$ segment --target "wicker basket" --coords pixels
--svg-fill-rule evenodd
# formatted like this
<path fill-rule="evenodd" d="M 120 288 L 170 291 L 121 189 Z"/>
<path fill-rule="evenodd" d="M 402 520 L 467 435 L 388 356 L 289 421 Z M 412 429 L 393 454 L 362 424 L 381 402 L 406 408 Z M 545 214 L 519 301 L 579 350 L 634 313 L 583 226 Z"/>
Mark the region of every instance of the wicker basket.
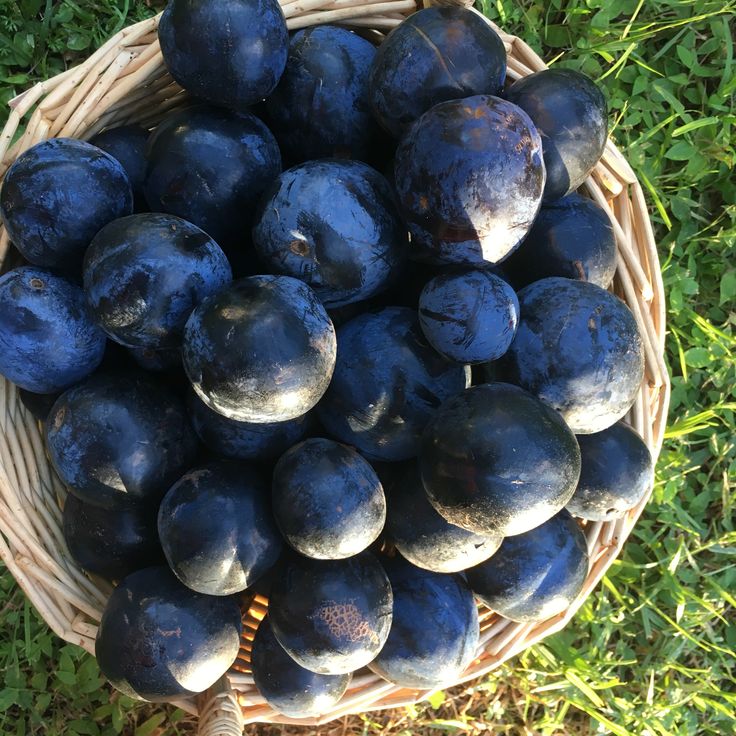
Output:
<path fill-rule="evenodd" d="M 14 386 L 0 377 L 0 555 L 25 593 L 57 635 L 94 653 L 95 629 L 110 588 L 106 582 L 86 576 L 70 558 L 61 533 L 61 506 L 66 492 L 47 461 L 39 425 L 23 407 Z M 60 136 L 88 138 L 107 126 L 136 122 L 152 127 L 169 111 L 186 103 L 186 94 L 172 81 L 163 64 L 156 33 L 158 17 L 121 30 L 84 63 L 34 87 L 12 101 L 9 119 L 0 138 L 0 178 L 19 153 L 43 139 Z M 584 186 L 590 196 L 609 212 L 615 231 L 618 249 L 614 290 L 631 307 L 643 334 L 646 359 L 645 377 L 628 421 L 642 435 L 656 458 L 661 446 L 669 396 L 669 379 L 663 359 L 665 328 L 664 295 L 657 252 L 642 190 L 626 160 L 609 140 L 602 160 Z M 240 736 L 244 725 L 255 721 L 315 725 L 349 713 L 409 704 L 424 698 L 429 692 L 399 688 L 366 671 L 356 675 L 341 702 L 321 718 L 300 721 L 284 717 L 273 711 L 256 691 L 249 670 L 249 643 L 267 607 L 267 600 L 258 596 L 248 602 L 240 657 L 227 675 L 201 697 L 175 703 L 200 717 L 200 734 L 207 736 Z M 588 523 L 585 530 L 592 564 L 582 595 L 567 611 L 542 623 L 516 624 L 480 606 L 481 636 L 476 659 L 462 676 L 463 681 L 481 676 L 535 642 L 564 627 L 613 562 L 646 503 L 646 499 L 622 519 L 606 523 Z M 380 43 L 382 36 L 416 8 L 413 0 L 374 1 L 368 0 L 281 0 L 290 30 L 322 23 L 344 23 Z M 509 76 L 514 79 L 545 68 L 544 63 L 522 40 L 500 32 L 508 53 Z M 7 233 L 0 228 L 0 264 L 7 269 L 10 253 Z M 25 120 L 25 133 L 14 143 L 15 132 Z"/>

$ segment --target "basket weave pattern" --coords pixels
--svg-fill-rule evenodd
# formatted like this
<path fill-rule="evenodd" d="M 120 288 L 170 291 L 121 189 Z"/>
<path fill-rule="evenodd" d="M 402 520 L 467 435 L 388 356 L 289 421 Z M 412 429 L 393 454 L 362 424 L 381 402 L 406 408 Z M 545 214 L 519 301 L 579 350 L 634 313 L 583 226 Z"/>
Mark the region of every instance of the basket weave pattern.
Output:
<path fill-rule="evenodd" d="M 97 624 L 111 588 L 107 582 L 86 576 L 70 557 L 61 532 L 61 509 L 66 492 L 46 458 L 39 425 L 23 407 L 14 386 L 0 377 L 0 555 L 20 586 L 57 635 L 93 653 Z M 89 138 L 106 127 L 134 122 L 153 127 L 166 113 L 187 103 L 187 96 L 169 76 L 163 64 L 156 33 L 158 17 L 124 29 L 106 43 L 84 63 L 34 87 L 12 101 L 9 119 L 0 137 L 0 179 L 20 153 L 47 137 Z M 642 436 L 656 458 L 661 447 L 670 388 L 663 356 L 665 328 L 664 294 L 656 248 L 642 190 L 626 160 L 609 140 L 602 160 L 584 186 L 590 196 L 610 213 L 618 248 L 614 291 L 627 302 L 639 324 L 645 347 L 646 368 L 642 386 L 627 420 Z M 240 655 L 231 671 L 203 696 L 175 703 L 199 717 L 202 736 L 240 736 L 244 725 L 255 721 L 318 724 L 349 713 L 410 704 L 426 696 L 429 692 L 399 688 L 366 671 L 356 675 L 341 702 L 320 719 L 294 720 L 275 713 L 255 690 L 249 668 L 249 648 L 259 621 L 267 611 L 267 599 L 257 596 L 244 603 L 244 630 Z M 516 624 L 480 606 L 481 636 L 476 659 L 462 676 L 462 682 L 482 675 L 530 645 L 564 626 L 613 562 L 646 503 L 646 499 L 619 521 L 588 523 L 585 528 L 591 565 L 582 595 L 567 611 L 542 623 Z M 358 29 L 377 42 L 415 8 L 414 0 L 301 0 L 281 3 L 290 30 L 322 23 L 339 23 Z M 508 72 L 512 80 L 545 68 L 545 64 L 522 40 L 499 31 L 508 53 Z M 8 267 L 8 235 L 0 225 L 0 266 Z M 13 143 L 19 124 L 25 122 L 25 133 Z"/>

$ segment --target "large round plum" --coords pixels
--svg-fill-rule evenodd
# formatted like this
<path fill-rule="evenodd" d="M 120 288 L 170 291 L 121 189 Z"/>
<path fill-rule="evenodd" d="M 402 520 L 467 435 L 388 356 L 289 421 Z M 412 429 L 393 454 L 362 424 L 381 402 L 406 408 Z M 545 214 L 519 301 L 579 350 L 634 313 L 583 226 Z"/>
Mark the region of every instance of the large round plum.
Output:
<path fill-rule="evenodd" d="M 355 161 L 312 161 L 284 172 L 265 192 L 255 219 L 253 243 L 261 259 L 271 270 L 301 279 L 311 286 L 326 307 L 331 309 L 369 298 L 385 288 L 396 277 L 402 266 L 408 249 L 408 234 L 398 215 L 390 186 L 380 174 L 365 164 Z"/>
<path fill-rule="evenodd" d="M 533 393 L 561 413 L 575 434 L 587 434 L 602 431 L 623 417 L 634 402 L 643 378 L 644 362 L 642 339 L 634 317 L 623 301 L 595 284 L 551 276 L 531 284 L 519 292 L 521 318 L 514 341 L 502 360 L 505 378 Z"/>
<path fill-rule="evenodd" d="M 378 311 L 365 313 L 349 321 L 338 330 L 338 357 L 332 382 L 317 410 L 320 419 L 327 431 L 343 442 L 354 446 L 370 459 L 393 461 L 408 459 L 417 455 L 422 431 L 434 412 L 444 400 L 466 388 L 470 375 L 464 366 L 449 362 L 433 350 L 425 341 L 415 311 L 405 307 L 387 307 Z"/>
<path fill-rule="evenodd" d="M 47 140 L 37 144 L 19 156 L 8 170 L 0 190 L 0 214 L 12 242 L 30 263 L 77 275 L 86 247 L 99 229 L 112 220 L 133 213 L 133 196 L 130 181 L 121 164 L 106 152 L 88 143 L 76 139 L 59 138 Z"/>
<path fill-rule="evenodd" d="M 510 254 L 525 237 L 539 209 L 545 178 L 541 139 L 530 119 L 523 110 L 497 97 L 481 95 L 442 103 L 432 108 L 419 118 L 399 144 L 395 160 L 395 180 L 400 209 L 409 226 L 416 256 L 442 263 L 498 263 Z"/>
<path fill-rule="evenodd" d="M 95 370 L 102 360 L 106 342 L 104 333 L 95 325 L 86 304 L 82 289 L 72 282 L 47 270 L 28 266 L 23 266 L 0 276 L 0 374 L 22 388 L 40 394 L 54 393 L 73 385 Z"/>
<path fill-rule="evenodd" d="M 504 96 L 527 113 L 542 136 L 545 165 L 547 176 L 544 192 L 545 201 L 555 200 L 577 189 L 585 180 L 604 152 L 607 136 L 607 104 L 601 90 L 589 77 L 575 70 L 555 68 L 537 72 L 522 78 L 505 91 Z"/>
<path fill-rule="evenodd" d="M 173 485 L 163 498 L 158 513 L 158 529 L 162 547 L 171 568 L 183 584 L 197 592 L 219 596 L 240 592 L 251 586 L 278 560 L 282 547 L 282 542 L 271 516 L 267 481 L 260 472 L 243 463 L 219 460 L 192 469 Z"/>
<path fill-rule="evenodd" d="M 525 622 L 545 620 L 567 609 L 580 593 L 587 575 L 589 562 L 585 535 L 567 510 L 563 510 L 539 526 L 523 534 L 507 537 L 493 557 L 477 566 L 466 571 L 467 580 L 474 593 L 491 609 L 511 620 Z"/>
<path fill-rule="evenodd" d="M 143 502 L 157 504 L 174 481 L 179 478 L 191 462 L 197 448 L 196 437 L 188 422 L 183 402 L 160 383 L 141 375 L 121 374 L 99 374 L 68 390 L 57 400 L 46 422 L 46 439 L 51 460 L 62 481 L 84 502 L 107 508 Z"/>
<path fill-rule="evenodd" d="M 154 702 L 164 701 L 201 692 L 213 685 L 232 665 L 238 654 L 242 627 L 240 610 L 235 598 L 217 598 L 196 593 L 183 586 L 167 567 L 150 567 L 130 574 L 115 588 L 107 602 L 97 633 L 95 653 L 100 669 L 113 686 L 128 696 Z"/>
<path fill-rule="evenodd" d="M 270 618 L 275 636 L 290 656 L 303 667 L 321 674 L 345 674 L 364 666 L 374 659 L 385 643 L 391 626 L 393 601 L 390 583 L 380 563 L 370 552 L 363 552 L 353 557 L 341 560 L 315 560 L 295 555 L 288 559 L 282 572 L 273 582 L 269 605 Z"/>
<path fill-rule="evenodd" d="M 399 137 L 406 133 L 413 122 L 433 106 L 441 102 L 483 94 L 497 95 L 501 90 L 506 76 L 506 51 L 499 36 L 481 15 L 463 7 L 431 7 L 412 14 L 390 33 L 379 48 L 370 73 L 370 99 L 376 119 L 393 135 Z"/>
<path fill-rule="evenodd" d="M 284 16 L 277 0 L 170 0 L 160 19 L 158 34 L 164 61 L 172 77 L 192 95 L 217 105 L 243 111 L 269 95 L 276 86 L 285 68 L 288 51 L 288 34 Z"/>
<path fill-rule="evenodd" d="M 581 453 L 581 475 L 575 492 L 566 507 L 574 516 L 594 521 L 607 521 L 621 517 L 630 509 L 637 505 L 651 489 L 653 481 L 653 461 L 649 449 L 635 430 L 621 421 L 598 433 L 578 436 Z"/>
<path fill-rule="evenodd" d="M 266 102 L 270 124 L 278 140 L 285 158 L 292 163 L 329 157 L 366 159 L 370 153 L 377 133 L 368 98 L 368 73 L 376 51 L 374 44 L 347 30 L 332 26 L 317 26 L 298 31 L 291 38 L 286 68 L 278 85 Z"/>
<path fill-rule="evenodd" d="M 402 687 L 430 689 L 454 683 L 475 657 L 479 639 L 478 611 L 471 590 L 459 575 L 441 574 L 420 569 L 398 556 L 384 563 L 392 589 L 394 598 L 392 626 L 385 644 L 375 659 L 369 664 L 369 668 L 387 680 Z"/>
<path fill-rule="evenodd" d="M 580 452 L 576 439 L 559 414 L 530 394 L 518 387 L 502 383 L 489 383 L 473 387 L 445 402 L 429 423 L 422 439 L 420 465 L 422 479 L 431 503 L 451 523 L 479 534 L 516 535 L 536 527 L 561 510 L 573 495 L 580 473 Z"/>
<path fill-rule="evenodd" d="M 290 277 L 265 275 L 240 279 L 203 302 L 192 314 L 185 328 L 183 359 L 186 372 L 197 394 L 210 407 L 229 418 L 240 421 L 259 422 L 285 421 L 303 415 L 317 403 L 329 385 L 336 359 L 336 340 L 334 328 L 326 312 L 314 293 L 306 284 Z"/>
<path fill-rule="evenodd" d="M 272 495 L 274 515 L 278 526 L 287 542 L 301 554 L 318 559 L 340 559 L 360 553 L 377 539 L 383 528 L 386 515 L 386 503 L 381 483 L 371 465 L 351 448 L 328 439 L 310 438 L 291 448 L 280 458 L 273 471 Z"/>

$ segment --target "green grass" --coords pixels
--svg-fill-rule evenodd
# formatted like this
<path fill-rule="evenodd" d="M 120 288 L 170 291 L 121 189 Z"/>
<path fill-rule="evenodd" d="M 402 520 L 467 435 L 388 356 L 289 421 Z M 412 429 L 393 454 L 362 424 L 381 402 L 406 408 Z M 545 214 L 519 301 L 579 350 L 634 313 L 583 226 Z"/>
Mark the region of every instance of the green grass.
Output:
<path fill-rule="evenodd" d="M 610 103 L 613 134 L 648 191 L 669 300 L 667 354 L 674 378 L 669 430 L 659 464 L 654 497 L 618 561 L 572 623 L 473 688 L 457 688 L 413 709 L 354 718 L 341 723 L 335 732 L 408 734 L 453 731 L 542 734 L 603 733 L 655 736 L 734 733 L 736 729 L 736 540 L 733 487 L 736 470 L 736 246 L 736 176 L 734 172 L 734 39 L 736 3 L 719 0 L 481 0 L 482 9 L 503 27 L 523 37 L 553 63 L 581 69 L 602 82 Z M 178 711 L 138 706 L 125 698 L 111 698 L 92 659 L 56 639 L 29 606 L 6 572 L 0 586 L 0 734 L 191 734 L 191 722 Z M 0 101 L 78 60 L 115 30 L 154 11 L 137 0 L 0 0 Z"/>

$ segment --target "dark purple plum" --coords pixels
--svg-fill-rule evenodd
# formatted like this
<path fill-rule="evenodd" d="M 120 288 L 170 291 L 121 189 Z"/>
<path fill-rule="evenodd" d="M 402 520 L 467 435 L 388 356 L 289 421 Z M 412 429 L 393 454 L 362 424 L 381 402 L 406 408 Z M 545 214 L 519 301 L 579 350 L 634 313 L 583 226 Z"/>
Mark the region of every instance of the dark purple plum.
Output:
<path fill-rule="evenodd" d="M 419 118 L 399 144 L 395 160 L 395 183 L 400 209 L 410 229 L 414 254 L 420 258 L 440 263 L 498 263 L 508 256 L 523 240 L 532 224 L 540 206 L 545 177 L 541 139 L 530 119 L 522 109 L 497 97 L 481 95 L 438 104 Z"/>
<path fill-rule="evenodd" d="M 168 568 L 162 566 L 143 569 L 128 576 L 115 588 L 107 602 L 97 633 L 95 653 L 101 672 L 115 688 L 127 696 L 154 702 L 165 701 L 202 692 L 214 684 L 232 665 L 238 654 L 242 627 L 240 610 L 235 598 L 206 596 L 192 591 L 180 583 Z"/>
<path fill-rule="evenodd" d="M 320 420 L 329 433 L 341 441 L 354 446 L 370 459 L 392 461 L 405 460 L 417 456 L 421 434 L 434 412 L 444 400 L 466 388 L 469 377 L 465 367 L 448 361 L 433 350 L 426 342 L 420 328 L 416 311 L 402 307 L 387 307 L 378 311 L 369 312 L 352 319 L 338 330 L 338 356 L 332 381 L 317 410 Z"/>
<path fill-rule="evenodd" d="M 118 219 L 103 227 L 91 242 L 84 259 L 84 288 L 88 304 L 98 324 L 114 340 L 126 346 L 154 350 L 177 349 L 181 346 L 183 327 L 194 308 L 205 298 L 215 293 L 232 280 L 232 272 L 227 258 L 216 242 L 200 228 L 176 216 L 157 213 L 144 213 Z"/>
<path fill-rule="evenodd" d="M 181 352 L 179 348 L 165 348 L 157 350 L 148 348 L 129 348 L 128 352 L 138 366 L 147 371 L 158 373 L 166 373 L 182 368 Z"/>
<path fill-rule="evenodd" d="M 255 218 L 253 241 L 257 253 L 270 270 L 301 279 L 311 286 L 326 308 L 332 309 L 369 298 L 386 288 L 397 276 L 403 265 L 408 248 L 408 234 L 399 217 L 390 186 L 378 172 L 361 162 L 342 160 L 309 161 L 286 171 L 266 190 Z"/>
<path fill-rule="evenodd" d="M 104 333 L 95 325 L 86 304 L 82 289 L 71 281 L 44 269 L 28 266 L 22 266 L 0 276 L 0 374 L 23 389 L 40 394 L 48 394 L 60 391 L 80 381 L 97 368 L 103 358 L 106 342 Z"/>
<path fill-rule="evenodd" d="M 567 609 L 580 594 L 588 572 L 589 562 L 586 540 L 582 530 L 566 510 L 562 510 L 550 519 L 526 533 L 505 538 L 497 552 L 488 560 L 466 571 L 466 578 L 475 595 L 490 608 L 505 617 L 518 622 L 541 621 L 552 617 Z"/>
<path fill-rule="evenodd" d="M 567 510 L 575 516 L 592 521 L 607 521 L 621 517 L 630 509 L 636 506 L 649 492 L 653 483 L 653 460 L 649 449 L 636 431 L 622 422 L 617 423 L 598 433 L 578 436 L 581 453 L 581 474 L 575 493 L 566 506 Z"/>
<path fill-rule="evenodd" d="M 81 501 L 105 508 L 121 507 L 140 503 L 157 504 L 171 485 L 189 466 L 197 450 L 196 436 L 188 421 L 183 402 L 163 385 L 141 374 L 98 374 L 62 394 L 53 407 L 46 423 L 47 446 L 51 460 L 61 479 Z"/>
<path fill-rule="evenodd" d="M 328 439 L 310 438 L 289 449 L 278 461 L 273 471 L 272 492 L 273 510 L 277 525 L 287 542 L 297 551 L 306 556 L 318 559 L 340 559 L 353 556 L 365 549 L 377 539 L 383 528 L 386 516 L 386 502 L 381 482 L 370 464 L 352 448 Z"/>
<path fill-rule="evenodd" d="M 502 40 L 481 15 L 463 7 L 431 7 L 412 14 L 390 33 L 379 47 L 370 74 L 370 101 L 377 120 L 395 137 L 403 136 L 415 120 L 432 107 L 441 102 L 483 94 L 496 95 L 502 90 L 506 74 L 506 53 Z"/>
<path fill-rule="evenodd" d="M 401 554 L 415 566 L 439 573 L 455 573 L 475 565 L 490 557 L 498 548 L 502 540 L 501 534 L 480 535 L 451 524 L 433 507 L 427 496 L 417 467 L 413 463 L 387 490 L 387 503 L 386 536 L 396 547 Z"/>
<path fill-rule="evenodd" d="M 282 541 L 271 515 L 268 482 L 261 472 L 242 462 L 219 460 L 192 469 L 182 476 L 164 496 L 158 511 L 158 532 L 167 561 L 179 580 L 192 590 L 209 595 L 224 596 L 240 592 L 251 586 L 276 563 L 282 548 Z"/>
<path fill-rule="evenodd" d="M 543 205 L 528 235 L 521 245 L 503 265 L 515 287 L 519 289 L 533 282 L 547 277 L 556 276 L 591 282 L 606 289 L 611 285 L 616 268 L 616 244 L 613 227 L 608 213 L 592 200 L 575 192 L 563 198 Z"/>
<path fill-rule="evenodd" d="M 303 415 L 317 403 L 329 385 L 336 359 L 336 341 L 334 328 L 324 308 L 312 290 L 304 283 L 290 277 L 265 275 L 241 279 L 204 301 L 192 314 L 185 328 L 183 359 L 186 372 L 198 396 L 211 408 L 231 419 L 260 423 L 286 421 Z"/>
<path fill-rule="evenodd" d="M 326 675 L 316 673 L 304 668 L 292 659 L 279 643 L 274 634 L 270 623 L 270 619 L 267 615 L 259 625 L 253 641 L 250 659 L 255 686 L 270 706 L 283 715 L 293 718 L 303 718 L 316 717 L 331 710 L 343 696 L 351 680 L 351 674 Z"/>
<path fill-rule="evenodd" d="M 390 581 L 394 597 L 392 626 L 385 644 L 375 659 L 368 665 L 371 670 L 387 680 L 401 687 L 431 689 L 454 683 L 475 658 L 479 640 L 479 624 L 477 607 L 470 589 L 460 575 L 442 574 L 420 569 L 398 556 L 383 563 Z"/>
<path fill-rule="evenodd" d="M 473 387 L 445 402 L 429 423 L 423 435 L 419 461 L 422 479 L 430 501 L 437 511 L 451 523 L 479 534 L 517 535 L 540 525 L 561 510 L 571 498 L 580 475 L 580 452 L 576 439 L 559 414 L 529 393 L 515 386 L 502 383 L 489 383 Z"/>
<path fill-rule="evenodd" d="M 576 190 L 585 180 L 603 154 L 607 138 L 607 103 L 601 90 L 589 77 L 575 70 L 556 68 L 533 73 L 517 81 L 504 92 L 504 97 L 521 108 L 527 113 L 542 136 L 545 166 L 547 175 L 544 193 L 544 201 L 552 201 Z"/>
<path fill-rule="evenodd" d="M 216 105 L 242 111 L 259 102 L 274 90 L 285 68 L 288 52 L 288 34 L 284 16 L 277 0 L 170 0 L 160 19 L 158 33 L 164 62 L 172 77 L 191 94 Z"/>
<path fill-rule="evenodd" d="M 376 51 L 374 44 L 347 30 L 332 26 L 318 26 L 300 30 L 291 37 L 286 68 L 276 88 L 266 102 L 271 128 L 275 134 L 285 158 L 292 164 L 314 159 L 334 157 L 367 160 L 377 137 L 377 126 L 371 114 L 368 92 L 368 73 Z"/>
<path fill-rule="evenodd" d="M 105 509 L 85 503 L 70 493 L 65 500 L 63 512 L 63 534 L 72 557 L 85 571 L 100 575 L 111 580 L 118 580 L 135 571 L 165 562 L 158 538 L 155 508 L 135 506 L 113 510 Z"/>
<path fill-rule="evenodd" d="M 390 583 L 379 561 L 369 552 L 363 552 L 353 557 L 341 560 L 314 560 L 293 554 L 286 562 L 281 574 L 273 582 L 269 604 L 269 615 L 275 636 L 284 649 L 297 663 L 313 672 L 331 675 L 345 674 L 364 666 L 374 659 L 385 643 L 391 627 L 393 600 Z"/>
<path fill-rule="evenodd" d="M 24 389 L 19 389 L 18 394 L 21 402 L 34 418 L 44 423 L 55 402 L 62 392 L 56 392 L 47 394 L 43 394 L 31 392 Z"/>
<path fill-rule="evenodd" d="M 623 301 L 595 284 L 551 276 L 533 283 L 518 292 L 521 318 L 514 341 L 502 360 L 505 379 L 531 392 L 561 413 L 575 434 L 588 434 L 602 431 L 623 417 L 633 404 L 643 378 L 644 362 L 642 339 L 634 316 Z"/>
<path fill-rule="evenodd" d="M 489 271 L 477 269 L 439 274 L 426 284 L 419 298 L 419 322 L 426 338 L 436 350 L 450 360 L 470 364 L 484 363 L 498 359 L 507 351 L 513 339 L 519 319 L 519 305 L 515 292 L 507 282 Z"/>

